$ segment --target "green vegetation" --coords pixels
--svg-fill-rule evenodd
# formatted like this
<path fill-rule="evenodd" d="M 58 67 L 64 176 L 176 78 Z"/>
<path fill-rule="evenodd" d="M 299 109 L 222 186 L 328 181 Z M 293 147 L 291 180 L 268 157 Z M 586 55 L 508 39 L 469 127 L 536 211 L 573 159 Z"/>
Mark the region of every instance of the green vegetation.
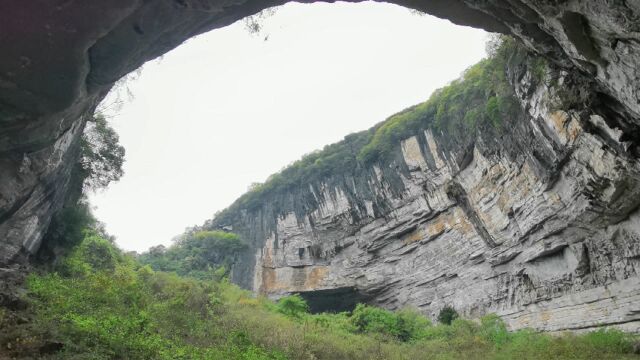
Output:
<path fill-rule="evenodd" d="M 81 140 L 81 155 L 79 163 L 79 176 L 83 179 L 84 185 L 87 189 L 93 190 L 107 187 L 112 182 L 118 181 L 124 173 L 122 168 L 124 163 L 125 149 L 119 143 L 119 137 L 113 128 L 110 127 L 105 117 L 98 114 L 88 121 Z"/>
<path fill-rule="evenodd" d="M 298 294 L 288 296 L 284 297 L 278 300 L 276 308 L 279 312 L 287 316 L 295 318 L 299 318 L 308 312 L 308 306 L 305 300 Z"/>
<path fill-rule="evenodd" d="M 602 330 L 582 335 L 551 336 L 527 330 L 508 332 L 503 322 L 495 315 L 486 316 L 478 322 L 457 318 L 448 325 L 433 325 L 415 310 L 405 309 L 395 312 L 359 304 L 352 313 L 326 314 L 308 314 L 305 301 L 297 295 L 282 298 L 276 303 L 261 297 L 257 298 L 231 284 L 224 278 L 201 280 L 156 271 L 120 251 L 94 231 L 86 230 L 84 240 L 49 273 L 32 274 L 28 280 L 29 321 L 2 328 L 11 330 L 0 335 L 0 354 L 20 358 L 73 359 L 367 359 L 631 359 L 635 337 L 615 330 Z"/>
<path fill-rule="evenodd" d="M 358 154 L 358 158 L 365 163 L 381 160 L 389 156 L 400 141 L 418 133 L 422 129 L 431 128 L 449 135 L 452 141 L 459 137 L 468 138 L 475 136 L 477 130 L 487 124 L 499 130 L 507 120 L 518 115 L 519 107 L 506 75 L 507 65 L 515 54 L 520 50 L 513 39 L 506 37 L 500 37 L 489 51 L 490 56 L 465 71 L 460 79 L 455 80 L 445 87 L 435 91 L 427 101 L 407 109 L 390 117 L 377 128 L 371 140 Z"/>
<path fill-rule="evenodd" d="M 58 352 L 51 354 L 51 358 L 101 359 L 285 359 L 281 352 L 262 349 L 251 342 L 239 326 L 221 324 L 220 317 L 226 310 L 221 304 L 232 301 L 223 297 L 241 292 L 226 282 L 206 282 L 181 278 L 174 274 L 154 272 L 149 266 L 143 266 L 114 247 L 111 243 L 92 232 L 87 232 L 85 239 L 52 273 L 31 276 L 28 281 L 30 297 L 35 314 L 31 340 L 37 341 L 38 337 L 51 338 L 64 345 Z M 29 343 L 22 340 L 21 346 L 28 348 Z"/>
<path fill-rule="evenodd" d="M 86 195 L 87 191 L 94 191 L 106 187 L 111 183 L 119 180 L 123 174 L 123 169 L 125 150 L 119 143 L 119 138 L 114 129 L 110 127 L 104 116 L 97 114 L 88 121 L 80 141 L 79 158 L 72 168 L 69 184 L 69 189 L 62 209 L 54 214 L 50 225 L 43 241 L 44 246 L 39 250 L 38 257 L 45 262 L 68 250 L 82 241 L 85 229 L 92 229 L 105 238 L 113 240 L 106 232 L 103 225 L 92 214 Z"/>
<path fill-rule="evenodd" d="M 187 232 L 176 240 L 174 244 L 168 248 L 161 245 L 154 247 L 139 257 L 139 261 L 157 271 L 174 272 L 180 275 L 203 279 L 211 278 L 212 274 L 219 277 L 225 274 L 235 262 L 239 254 L 248 248 L 238 235 L 229 232 L 219 231 L 198 231 L 196 232 Z"/>
<path fill-rule="evenodd" d="M 438 322 L 443 324 L 450 325 L 453 321 L 459 317 L 458 313 L 457 312 L 453 307 L 449 306 L 444 306 L 440 311 L 438 315 Z"/>
<path fill-rule="evenodd" d="M 424 338 L 427 333 L 428 328 L 431 326 L 431 322 L 417 311 L 410 308 L 403 309 L 397 312 L 393 312 L 379 308 L 362 304 L 358 304 L 351 315 L 351 322 L 356 328 L 358 332 L 380 334 L 388 336 L 404 342 L 418 340 Z"/>

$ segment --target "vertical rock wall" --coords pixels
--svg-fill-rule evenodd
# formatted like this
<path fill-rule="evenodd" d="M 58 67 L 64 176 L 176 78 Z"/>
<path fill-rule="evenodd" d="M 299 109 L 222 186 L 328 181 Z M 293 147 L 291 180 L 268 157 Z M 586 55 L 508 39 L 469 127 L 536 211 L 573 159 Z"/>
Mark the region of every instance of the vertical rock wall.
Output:
<path fill-rule="evenodd" d="M 275 297 L 298 292 L 315 302 L 342 290 L 361 300 L 392 309 L 413 305 L 433 317 L 447 304 L 470 318 L 493 312 L 501 315 L 512 329 L 527 327 L 550 331 L 586 329 L 613 324 L 631 331 L 640 331 L 640 163 L 632 150 L 638 145 L 623 140 L 621 130 L 607 126 L 609 110 L 592 94 L 592 84 L 559 70 L 550 70 L 538 81 L 526 67 L 509 70 L 524 111 L 500 128 L 483 127 L 476 137 L 462 144 L 429 128 L 397 144 L 396 160 L 353 173 L 339 174 L 320 183 L 307 184 L 284 195 L 289 199 L 278 204 L 291 204 L 276 210 L 268 199 L 258 211 L 239 211 L 235 216 L 212 222 L 208 226 L 230 225 L 254 243 L 253 253 L 236 267 L 235 281 L 263 294 Z"/>

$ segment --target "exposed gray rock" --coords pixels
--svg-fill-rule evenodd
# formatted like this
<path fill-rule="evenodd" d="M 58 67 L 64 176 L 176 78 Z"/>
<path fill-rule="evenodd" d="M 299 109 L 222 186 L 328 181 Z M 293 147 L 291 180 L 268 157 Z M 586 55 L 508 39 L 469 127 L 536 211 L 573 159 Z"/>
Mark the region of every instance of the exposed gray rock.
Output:
<path fill-rule="evenodd" d="M 469 146 L 451 142 L 447 136 L 427 130 L 398 144 L 399 160 L 360 173 L 342 181 L 331 179 L 292 191 L 282 204 L 294 204 L 311 191 L 319 202 L 301 212 L 293 205 L 274 211 L 267 200 L 259 212 L 245 211 L 210 222 L 208 226 L 231 225 L 252 241 L 255 253 L 235 269 L 253 268 L 253 273 L 234 274 L 234 281 L 272 297 L 298 292 L 317 302 L 324 293 L 339 289 L 354 289 L 362 300 L 392 309 L 413 305 L 434 318 L 442 307 L 450 305 L 469 318 L 492 312 L 501 315 L 512 329 L 527 327 L 550 331 L 587 329 L 611 324 L 632 331 L 640 331 L 640 313 L 635 309 L 640 299 L 640 161 L 621 140 L 619 129 L 609 127 L 586 90 L 591 86 L 562 71 L 550 70 L 542 81 L 535 80 L 524 66 L 510 73 L 526 113 L 509 121 L 505 134 L 484 128 L 472 142 L 471 156 L 465 161 Z M 573 84 L 568 94 L 566 84 Z M 386 211 L 370 211 L 373 207 Z"/>

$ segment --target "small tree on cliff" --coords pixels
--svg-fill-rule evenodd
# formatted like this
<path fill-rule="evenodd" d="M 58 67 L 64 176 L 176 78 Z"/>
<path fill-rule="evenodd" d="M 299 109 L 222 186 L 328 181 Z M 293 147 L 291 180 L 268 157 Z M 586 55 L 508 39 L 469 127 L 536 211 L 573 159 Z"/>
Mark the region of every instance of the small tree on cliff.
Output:
<path fill-rule="evenodd" d="M 78 244 L 84 237 L 84 230 L 92 229 L 103 238 L 113 242 L 114 238 L 106 233 L 104 226 L 93 215 L 86 197 L 86 192 L 104 188 L 112 182 L 119 180 L 123 174 L 123 169 L 125 150 L 120 144 L 118 135 L 102 115 L 96 115 L 88 121 L 80 142 L 80 157 L 77 163 L 73 166 L 64 205 L 61 210 L 54 214 L 38 254 L 41 260 L 56 258 L 57 254 Z"/>
<path fill-rule="evenodd" d="M 112 182 L 118 181 L 124 173 L 123 168 L 125 152 L 124 148 L 119 142 L 119 136 L 109 124 L 104 116 L 98 114 L 88 121 L 81 142 L 81 157 L 79 162 L 80 170 L 80 175 L 83 179 L 83 183 L 85 190 L 94 190 L 107 187 Z"/>
<path fill-rule="evenodd" d="M 452 307 L 448 305 L 447 305 L 440 310 L 438 317 L 438 322 L 442 323 L 443 324 L 450 325 L 453 321 L 459 317 L 459 316 L 456 310 Z"/>

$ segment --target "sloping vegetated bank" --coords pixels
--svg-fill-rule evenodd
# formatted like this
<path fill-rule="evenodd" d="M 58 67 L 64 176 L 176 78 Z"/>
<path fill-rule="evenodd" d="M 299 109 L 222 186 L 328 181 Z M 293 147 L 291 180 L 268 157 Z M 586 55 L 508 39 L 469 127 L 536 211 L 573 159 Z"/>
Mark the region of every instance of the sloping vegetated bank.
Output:
<path fill-rule="evenodd" d="M 435 325 L 415 311 L 409 309 L 393 312 L 361 304 L 351 313 L 309 315 L 304 300 L 294 295 L 275 302 L 261 297 L 255 297 L 224 279 L 215 279 L 215 269 L 205 281 L 157 271 L 118 250 L 112 243 L 93 232 L 87 232 L 83 241 L 51 272 L 31 275 L 28 280 L 28 309 L 18 316 L 0 313 L 3 332 L 0 338 L 0 354 L 10 358 L 86 359 L 512 359 L 631 359 L 635 337 L 615 330 L 603 330 L 581 335 L 566 334 L 553 336 L 527 331 L 508 332 L 499 318 L 491 315 L 476 321 L 457 318 L 448 325 Z"/>

